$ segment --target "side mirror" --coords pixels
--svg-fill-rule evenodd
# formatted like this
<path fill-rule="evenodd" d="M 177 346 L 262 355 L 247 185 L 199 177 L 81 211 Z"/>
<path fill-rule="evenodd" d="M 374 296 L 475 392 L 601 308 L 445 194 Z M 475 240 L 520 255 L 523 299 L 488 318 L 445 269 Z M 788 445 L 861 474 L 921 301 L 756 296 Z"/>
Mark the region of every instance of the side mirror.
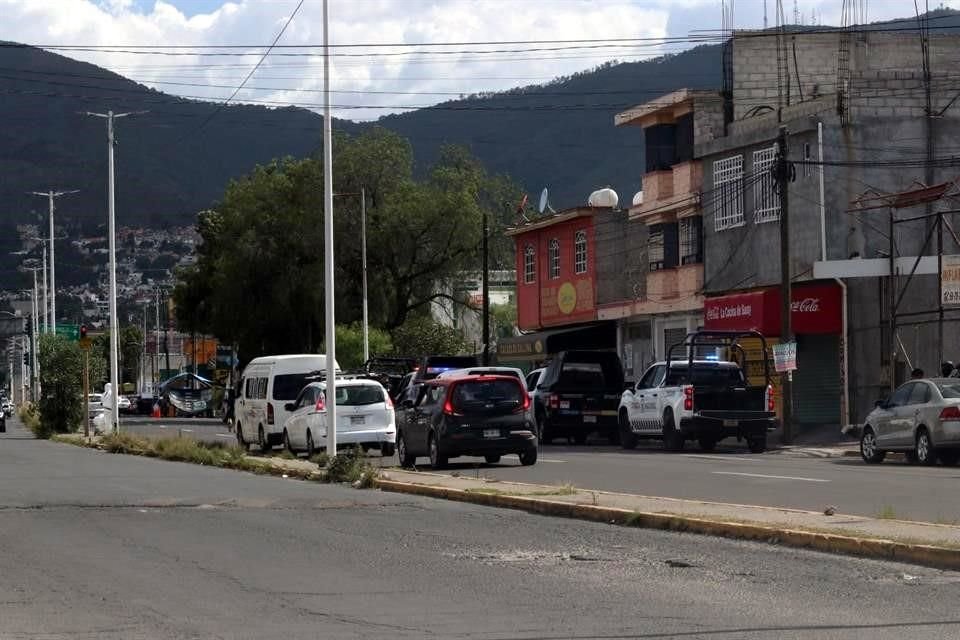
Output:
<path fill-rule="evenodd" d="M 295 411 L 296 407 L 295 403 L 291 402 L 289 402 L 284 405 L 286 411 L 290 412 Z"/>

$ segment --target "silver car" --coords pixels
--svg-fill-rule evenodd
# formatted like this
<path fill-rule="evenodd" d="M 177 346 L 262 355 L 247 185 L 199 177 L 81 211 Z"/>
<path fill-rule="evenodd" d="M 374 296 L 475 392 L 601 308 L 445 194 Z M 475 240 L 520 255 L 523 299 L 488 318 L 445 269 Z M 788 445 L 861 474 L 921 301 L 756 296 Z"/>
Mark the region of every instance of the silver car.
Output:
<path fill-rule="evenodd" d="M 861 435 L 860 450 L 863 460 L 870 464 L 877 464 L 883 461 L 888 450 L 905 452 L 908 461 L 915 464 L 933 465 L 939 460 L 946 465 L 955 465 L 960 459 L 960 378 L 936 378 L 911 380 L 898 388 L 889 399 L 878 401 L 875 409 L 867 416 Z"/>

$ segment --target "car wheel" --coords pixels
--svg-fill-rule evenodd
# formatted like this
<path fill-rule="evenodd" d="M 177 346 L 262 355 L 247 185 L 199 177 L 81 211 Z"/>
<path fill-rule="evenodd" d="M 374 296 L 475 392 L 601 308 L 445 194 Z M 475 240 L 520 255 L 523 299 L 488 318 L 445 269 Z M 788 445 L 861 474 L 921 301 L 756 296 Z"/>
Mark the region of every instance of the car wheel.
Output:
<path fill-rule="evenodd" d="M 442 454 L 441 447 L 437 437 L 432 433 L 429 437 L 429 444 L 428 442 L 430 460 L 432 469 L 437 470 L 441 470 L 446 468 L 448 462 L 446 457 Z"/>
<path fill-rule="evenodd" d="M 495 464 L 499 463 L 501 459 L 501 455 L 486 455 L 485 460 L 487 464 Z"/>
<path fill-rule="evenodd" d="M 536 448 L 531 448 L 519 454 L 520 463 L 524 466 L 531 466 L 535 464 L 537 460 L 538 454 Z"/>
<path fill-rule="evenodd" d="M 956 466 L 960 460 L 960 450 L 952 449 L 947 450 L 943 450 L 938 453 L 938 456 L 941 463 L 946 466 Z"/>
<path fill-rule="evenodd" d="M 395 455 L 396 445 L 393 443 L 382 443 L 380 449 L 382 457 L 390 458 Z"/>
<path fill-rule="evenodd" d="M 309 429 L 306 434 L 306 454 L 308 458 L 312 457 L 316 450 L 315 444 L 312 433 Z"/>
<path fill-rule="evenodd" d="M 397 442 L 396 446 L 399 459 L 400 466 L 404 468 L 410 468 L 415 466 L 416 456 L 410 454 L 407 448 L 405 438 L 401 431 L 397 436 Z"/>
<path fill-rule="evenodd" d="M 261 453 L 266 454 L 270 452 L 272 448 L 270 445 L 262 426 L 258 427 L 258 445 L 260 449 Z"/>
<path fill-rule="evenodd" d="M 673 415 L 669 413 L 664 417 L 663 438 L 664 447 L 669 451 L 679 451 L 683 449 L 685 442 L 683 435 L 675 425 Z"/>
<path fill-rule="evenodd" d="M 918 464 L 925 465 L 932 465 L 936 463 L 937 458 L 937 454 L 930 438 L 929 433 L 926 429 L 921 427 L 918 431 L 916 437 L 914 450 Z"/>
<path fill-rule="evenodd" d="M 240 423 L 236 423 L 236 437 L 238 446 L 246 450 L 248 447 L 247 443 L 244 438 L 242 428 Z"/>
<path fill-rule="evenodd" d="M 625 410 L 620 412 L 619 423 L 620 446 L 624 449 L 629 450 L 635 449 L 638 443 L 638 440 L 631 427 L 627 411 Z"/>
<path fill-rule="evenodd" d="M 767 439 L 765 433 L 764 435 L 752 437 L 747 440 L 749 452 L 755 454 L 764 453 L 767 448 Z"/>
<path fill-rule="evenodd" d="M 865 463 L 870 464 L 879 464 L 885 459 L 886 452 L 879 449 L 878 450 L 876 436 L 873 430 L 869 427 L 864 429 L 860 442 L 860 450 L 861 456 Z"/>
<path fill-rule="evenodd" d="M 717 442 L 716 438 L 706 437 L 701 437 L 698 441 L 701 450 L 705 452 L 711 452 L 715 450 Z"/>

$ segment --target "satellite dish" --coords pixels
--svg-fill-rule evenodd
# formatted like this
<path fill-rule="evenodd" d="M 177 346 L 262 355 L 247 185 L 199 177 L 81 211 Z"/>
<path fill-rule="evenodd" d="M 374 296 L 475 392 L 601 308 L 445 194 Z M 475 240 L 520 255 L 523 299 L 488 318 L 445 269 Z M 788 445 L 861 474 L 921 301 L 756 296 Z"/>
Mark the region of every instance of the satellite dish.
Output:
<path fill-rule="evenodd" d="M 546 187 L 542 190 L 540 198 L 538 210 L 542 215 L 545 211 L 549 211 L 551 214 L 555 212 L 549 203 L 548 190 Z"/>

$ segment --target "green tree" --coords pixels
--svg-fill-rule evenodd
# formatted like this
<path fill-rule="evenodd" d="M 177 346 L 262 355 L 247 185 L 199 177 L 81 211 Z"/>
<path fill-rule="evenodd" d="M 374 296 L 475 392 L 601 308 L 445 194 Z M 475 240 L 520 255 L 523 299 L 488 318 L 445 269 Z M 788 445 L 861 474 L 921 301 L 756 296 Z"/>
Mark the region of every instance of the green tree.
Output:
<path fill-rule="evenodd" d="M 395 353 L 399 355 L 418 357 L 433 354 L 457 354 L 464 353 L 467 349 L 467 345 L 462 333 L 455 329 L 439 323 L 430 317 L 412 317 L 403 325 L 395 329 L 392 333 L 393 344 Z"/>
<path fill-rule="evenodd" d="M 118 347 L 118 355 L 120 363 L 120 375 L 118 380 L 122 389 L 124 383 L 135 383 L 139 374 L 140 360 L 143 350 L 143 334 L 139 327 L 131 323 L 120 327 Z M 101 377 L 91 378 L 91 387 L 100 390 L 109 379 L 110 345 L 110 331 L 108 330 L 94 337 L 92 348 L 107 366 Z"/>
<path fill-rule="evenodd" d="M 349 325 L 336 325 L 336 360 L 342 369 L 354 369 L 363 364 L 363 331 L 361 323 L 353 323 Z M 393 350 L 391 338 L 387 332 L 371 326 L 369 332 L 369 351 L 372 356 L 392 354 Z"/>
<path fill-rule="evenodd" d="M 491 326 L 491 333 L 498 338 L 507 338 L 515 335 L 517 323 L 517 311 L 515 302 L 512 298 L 510 303 L 502 305 L 490 305 Z"/>
<path fill-rule="evenodd" d="M 445 296 L 436 284 L 460 271 L 478 269 L 482 217 L 485 210 L 494 226 L 503 219 L 507 192 L 514 189 L 506 178 L 491 176 L 463 148 L 447 148 L 421 181 L 413 177 L 413 158 L 408 141 L 384 129 L 375 128 L 355 138 L 337 136 L 334 172 L 338 197 L 335 202 L 336 297 L 337 319 L 347 326 L 361 317 L 360 189 L 366 189 L 370 324 L 392 331 L 426 311 L 432 301 Z M 202 240 L 195 265 L 179 271 L 174 296 L 180 328 L 214 335 L 226 342 L 237 343 L 245 360 L 269 352 L 315 351 L 323 340 L 323 300 L 322 163 L 315 159 L 285 159 L 257 168 L 247 176 L 230 184 L 216 209 L 199 214 L 197 227 Z"/>
<path fill-rule="evenodd" d="M 41 394 L 39 403 L 40 427 L 39 437 L 48 437 L 53 433 L 64 433 L 76 430 L 82 422 L 86 409 L 86 400 L 82 394 L 84 355 L 78 344 L 64 337 L 51 334 L 44 334 L 39 337 L 39 359 Z M 90 380 L 101 379 L 106 369 L 106 364 L 97 350 L 91 348 L 90 357 Z"/>

